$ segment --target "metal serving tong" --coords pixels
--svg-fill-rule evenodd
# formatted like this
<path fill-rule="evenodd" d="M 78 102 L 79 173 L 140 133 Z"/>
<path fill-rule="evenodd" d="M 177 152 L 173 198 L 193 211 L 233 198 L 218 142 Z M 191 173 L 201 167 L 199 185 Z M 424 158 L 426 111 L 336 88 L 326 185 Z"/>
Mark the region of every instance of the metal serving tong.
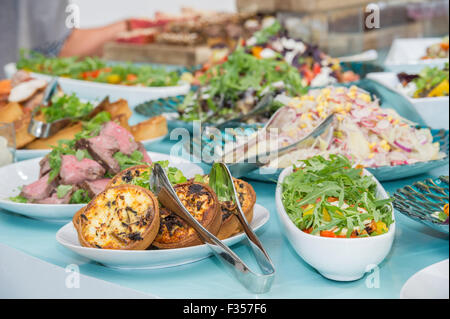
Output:
<path fill-rule="evenodd" d="M 229 170 L 232 172 L 233 176 L 239 177 L 244 176 L 248 173 L 263 166 L 267 165 L 270 161 L 282 156 L 287 153 L 297 148 L 303 144 L 306 144 L 311 141 L 324 134 L 333 122 L 334 118 L 334 112 L 326 118 L 306 136 L 284 147 L 278 149 L 274 151 L 270 149 L 264 152 L 257 154 L 254 156 L 246 158 L 242 161 L 228 164 Z M 235 149 L 230 152 L 240 153 L 241 150 L 244 154 L 248 151 L 249 145 L 252 141 L 251 141 Z M 328 140 L 332 138 L 333 134 L 333 127 L 328 131 L 327 138 Z M 265 126 L 264 129 L 264 133 L 267 133 L 269 127 L 277 127 L 271 123 L 273 125 Z M 228 154 L 225 154 L 222 158 L 222 162 L 226 158 Z"/>
<path fill-rule="evenodd" d="M 184 220 L 196 231 L 200 238 L 231 271 L 242 284 L 253 293 L 264 293 L 270 290 L 274 277 L 275 271 L 272 261 L 260 242 L 248 224 L 245 218 L 237 196 L 231 174 L 225 164 L 221 163 L 215 163 L 210 174 L 210 180 L 220 178 L 223 183 L 221 187 L 226 185 L 229 195 L 229 199 L 235 203 L 237 208 L 234 213 L 242 225 L 258 264 L 262 273 L 255 273 L 228 247 L 220 240 L 203 227 L 188 211 L 180 201 L 163 168 L 157 163 L 155 163 L 150 177 L 150 186 L 157 196 L 160 203 L 176 214 Z"/>

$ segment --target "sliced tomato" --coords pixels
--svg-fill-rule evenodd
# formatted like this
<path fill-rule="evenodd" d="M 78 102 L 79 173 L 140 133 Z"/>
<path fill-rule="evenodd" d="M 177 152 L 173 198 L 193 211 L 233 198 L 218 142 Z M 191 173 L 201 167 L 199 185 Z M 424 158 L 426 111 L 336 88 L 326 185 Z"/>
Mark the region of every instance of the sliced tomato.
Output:
<path fill-rule="evenodd" d="M 334 232 L 330 231 L 322 230 L 324 231 L 320 231 L 320 236 L 325 237 L 336 238 L 337 236 Z"/>

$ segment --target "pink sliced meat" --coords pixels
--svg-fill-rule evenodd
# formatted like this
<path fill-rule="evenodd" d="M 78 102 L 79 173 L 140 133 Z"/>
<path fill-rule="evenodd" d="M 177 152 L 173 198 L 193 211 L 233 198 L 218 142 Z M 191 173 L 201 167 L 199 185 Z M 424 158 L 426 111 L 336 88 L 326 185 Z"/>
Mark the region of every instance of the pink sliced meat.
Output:
<path fill-rule="evenodd" d="M 62 158 L 61 168 L 59 174 L 61 178 L 61 184 L 68 185 L 72 185 L 76 184 L 81 183 L 86 180 L 95 180 L 99 178 L 104 176 L 105 170 L 100 164 L 93 160 L 87 158 L 83 158 L 80 162 L 74 155 L 63 155 Z"/>
<path fill-rule="evenodd" d="M 105 168 L 109 173 L 113 174 L 117 174 L 120 170 L 120 166 L 118 162 L 112 157 L 116 152 L 120 150 L 117 142 L 113 137 L 101 135 L 87 139 L 82 139 L 78 141 L 76 147 L 80 149 L 87 149 L 92 158 Z"/>
<path fill-rule="evenodd" d="M 130 132 L 113 121 L 108 121 L 110 122 L 105 123 L 102 128 L 100 132 L 100 136 L 108 136 L 114 138 L 117 142 L 119 147 L 119 151 L 127 155 L 131 155 L 134 151 L 138 149 L 138 145 L 134 139 L 133 135 Z"/>
<path fill-rule="evenodd" d="M 89 195 L 91 198 L 97 195 L 106 189 L 106 187 L 110 181 L 110 179 L 98 179 L 100 180 L 90 181 L 86 181 L 81 184 L 80 187 L 88 191 Z"/>
<path fill-rule="evenodd" d="M 41 177 L 48 173 L 51 169 L 49 162 L 49 158 L 47 154 L 39 163 L 40 167 L 39 177 Z"/>
<path fill-rule="evenodd" d="M 57 193 L 55 192 L 50 196 L 46 198 L 36 201 L 36 203 L 41 204 L 69 204 L 71 197 L 71 196 L 73 192 L 71 191 L 62 198 L 58 198 Z"/>
<path fill-rule="evenodd" d="M 54 189 L 55 188 L 54 183 L 49 182 L 49 174 L 46 174 L 40 178 L 35 182 L 28 185 L 23 186 L 22 190 L 20 195 L 26 198 L 30 201 L 34 201 L 43 199 L 49 196 Z"/>
<path fill-rule="evenodd" d="M 152 162 L 152 161 L 145 148 L 143 144 L 139 142 L 137 142 L 138 144 L 138 149 L 143 155 L 143 161 L 148 163 L 151 164 Z"/>

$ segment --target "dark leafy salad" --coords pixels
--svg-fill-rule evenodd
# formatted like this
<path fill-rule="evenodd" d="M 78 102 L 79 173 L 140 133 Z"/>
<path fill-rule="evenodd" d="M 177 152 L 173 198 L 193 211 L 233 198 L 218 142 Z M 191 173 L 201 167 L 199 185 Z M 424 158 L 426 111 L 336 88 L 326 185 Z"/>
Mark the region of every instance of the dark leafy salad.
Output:
<path fill-rule="evenodd" d="M 130 63 L 110 65 L 103 60 L 95 57 L 88 57 L 81 59 L 74 57 L 47 57 L 39 53 L 32 51 L 26 51 L 22 50 L 17 65 L 17 69 L 27 70 L 26 71 L 90 81 L 113 84 L 146 86 L 151 87 L 174 86 L 179 84 L 180 77 L 177 71 L 169 71 L 164 68 L 153 67 L 146 65 L 138 66 Z"/>
<path fill-rule="evenodd" d="M 205 70 L 203 74 L 199 76 L 200 88 L 197 92 L 188 94 L 179 109 L 183 121 L 203 120 L 213 123 L 218 123 L 250 112 L 265 93 L 284 91 L 289 94 L 298 94 L 305 93 L 306 89 L 296 68 L 292 67 L 282 60 L 276 59 L 260 59 L 248 53 L 242 48 L 238 48 L 221 63 Z M 260 116 L 268 119 L 277 107 L 275 103 L 266 113 Z"/>
<path fill-rule="evenodd" d="M 40 107 L 39 111 L 41 112 L 44 117 L 46 122 L 49 123 L 62 119 L 67 118 L 79 118 L 88 115 L 94 108 L 93 104 L 89 102 L 82 102 L 75 94 L 69 95 L 65 94 L 61 96 L 56 95 L 51 98 L 51 103 L 47 106 Z"/>
<path fill-rule="evenodd" d="M 312 235 L 336 238 L 359 238 L 380 235 L 388 232 L 390 226 L 394 221 L 392 217 L 392 199 L 378 199 L 376 192 L 377 186 L 372 176 L 362 176 L 362 168 L 353 168 L 351 163 L 346 157 L 339 155 L 330 155 L 329 161 L 321 156 L 317 156 L 302 161 L 303 165 L 294 168 L 294 172 L 285 178 L 282 184 L 282 201 L 287 214 L 297 227 L 303 231 Z"/>

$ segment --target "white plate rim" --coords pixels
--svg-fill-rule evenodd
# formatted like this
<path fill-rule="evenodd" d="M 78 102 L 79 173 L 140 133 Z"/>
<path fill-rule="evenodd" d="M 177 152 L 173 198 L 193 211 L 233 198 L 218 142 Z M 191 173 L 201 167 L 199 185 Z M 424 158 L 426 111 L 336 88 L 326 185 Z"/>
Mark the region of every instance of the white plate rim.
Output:
<path fill-rule="evenodd" d="M 435 263 L 423 268 L 415 273 L 410 277 L 408 279 L 402 287 L 400 293 L 400 299 L 409 299 L 406 295 L 407 290 L 409 285 L 416 280 L 419 276 L 428 271 L 431 269 L 436 268 L 441 264 L 449 263 L 449 259 L 448 258 L 441 261 Z"/>
<path fill-rule="evenodd" d="M 167 263 L 163 265 L 153 266 L 120 266 L 103 263 L 78 252 L 78 250 L 87 252 L 100 251 L 98 248 L 84 247 L 79 244 L 75 245 L 65 240 L 62 236 L 64 232 L 69 231 L 77 234 L 72 222 L 69 222 L 61 227 L 56 233 L 55 237 L 57 242 L 65 248 L 82 257 L 98 263 L 106 267 L 114 269 L 123 269 L 127 270 L 138 269 L 159 269 L 172 267 L 194 262 L 211 256 L 212 252 L 207 252 L 204 256 L 191 259 L 187 257 L 182 261 L 176 261 L 172 263 Z M 206 248 L 206 244 L 205 244 L 188 247 L 163 250 L 101 250 L 102 252 L 111 255 L 109 256 L 119 255 L 122 253 L 144 256 L 149 254 L 149 257 L 157 251 L 159 255 L 162 252 L 167 251 L 174 255 L 191 251 L 195 252 L 197 250 Z M 261 221 L 252 228 L 255 233 L 264 227 L 270 219 L 270 212 L 262 205 L 255 203 L 255 213 L 260 211 L 261 217 Z M 224 240 L 223 241 L 224 244 L 229 247 L 234 245 L 244 240 L 246 236 L 244 232 L 242 232 Z"/>
<path fill-rule="evenodd" d="M 60 221 L 64 220 L 67 221 L 68 219 L 64 216 L 60 219 L 49 217 L 48 218 L 42 217 L 36 217 L 36 214 L 31 213 L 27 215 L 19 212 L 8 209 L 2 207 L 2 205 L 7 205 L 10 207 L 18 207 L 21 211 L 27 207 L 31 207 L 31 209 L 35 209 L 47 207 L 54 211 L 60 209 L 69 209 L 76 211 L 80 209 L 86 205 L 84 204 L 47 204 L 25 203 L 19 203 L 8 200 L 9 199 L 0 198 L 0 210 L 3 209 L 18 214 L 29 217 L 34 218 L 49 220 Z M 199 171 L 200 174 L 204 173 L 203 169 L 199 165 L 181 157 L 171 155 L 157 152 L 151 152 L 147 151 L 148 155 L 152 158 L 156 157 L 161 156 L 165 158 L 174 163 L 189 164 L 194 166 L 192 167 Z M 7 167 L 26 164 L 29 162 L 34 161 L 38 163 L 43 157 L 39 157 L 13 163 L 6 166 L 1 167 L 0 169 Z"/>

